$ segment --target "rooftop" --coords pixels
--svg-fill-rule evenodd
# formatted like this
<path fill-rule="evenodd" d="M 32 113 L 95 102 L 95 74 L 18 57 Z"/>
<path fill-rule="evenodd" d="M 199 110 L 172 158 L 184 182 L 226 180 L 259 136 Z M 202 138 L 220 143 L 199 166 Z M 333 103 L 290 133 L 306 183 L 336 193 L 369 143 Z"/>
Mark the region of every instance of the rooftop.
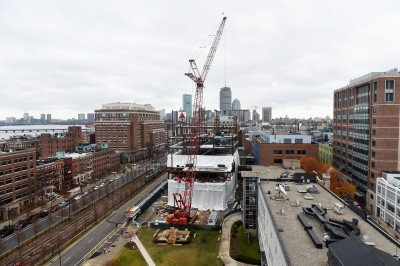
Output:
<path fill-rule="evenodd" d="M 285 172 L 288 177 L 293 176 L 294 173 L 303 173 L 305 172 L 301 169 L 284 169 L 282 166 L 278 165 L 269 166 L 259 165 L 253 165 L 252 167 L 252 171 L 244 171 L 242 172 L 242 176 L 249 176 L 249 177 L 253 176 L 260 177 L 260 179 L 276 179 L 278 178 Z"/>
<path fill-rule="evenodd" d="M 130 102 L 122 103 L 118 102 L 116 103 L 112 103 L 102 104 L 102 109 L 119 110 L 138 110 L 151 111 L 155 111 L 156 109 L 150 104 L 144 104 L 144 105 L 133 103 L 128 103 Z"/>
<path fill-rule="evenodd" d="M 298 192 L 299 188 L 306 188 L 307 184 L 298 185 L 292 182 L 280 182 L 283 184 L 288 184 L 290 189 L 284 197 L 288 199 L 284 201 L 273 199 L 279 194 L 275 189 L 278 182 L 267 181 L 263 181 L 262 178 L 266 179 L 272 176 L 276 177 L 279 171 L 271 168 L 270 172 L 264 170 L 256 169 L 261 179 L 260 185 L 276 225 L 283 232 L 277 232 L 279 233 L 289 258 L 292 265 L 328 265 L 328 259 L 327 255 L 328 249 L 324 244 L 322 249 L 317 249 L 309 236 L 298 219 L 297 214 L 302 213 L 312 228 L 319 239 L 323 241 L 325 232 L 323 225 L 313 218 L 303 213 L 302 207 L 311 207 L 312 204 L 321 204 L 323 208 L 327 208 L 326 219 L 332 218 L 340 221 L 344 220 L 351 221 L 355 218 L 358 219 L 358 227 L 361 231 L 360 238 L 364 235 L 369 235 L 376 246 L 375 247 L 390 254 L 396 254 L 396 246 L 351 210 L 345 207 L 342 215 L 336 214 L 333 210 L 335 203 L 339 203 L 339 200 L 332 195 L 321 186 L 315 183 L 311 184 L 317 187 L 318 193 L 312 193 L 313 200 L 306 200 L 303 193 Z M 293 207 L 295 201 L 299 199 L 299 206 Z M 284 216 L 280 213 L 284 209 Z M 283 168 L 280 168 L 281 173 Z"/>
<path fill-rule="evenodd" d="M 196 170 L 199 171 L 223 172 L 231 172 L 233 165 L 235 156 L 229 155 L 220 156 L 204 155 L 196 155 Z M 177 168 L 181 168 L 184 170 L 186 166 L 188 155 L 175 155 L 169 154 L 167 157 L 167 167 Z"/>

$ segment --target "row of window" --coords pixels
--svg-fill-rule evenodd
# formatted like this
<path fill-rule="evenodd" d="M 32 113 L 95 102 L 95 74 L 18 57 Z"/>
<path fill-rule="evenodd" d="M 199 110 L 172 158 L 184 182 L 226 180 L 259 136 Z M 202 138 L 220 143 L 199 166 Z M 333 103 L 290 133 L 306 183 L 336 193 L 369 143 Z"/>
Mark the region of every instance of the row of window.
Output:
<path fill-rule="evenodd" d="M 27 161 L 27 156 L 24 156 L 20 157 L 15 157 L 14 159 L 8 158 L 10 159 L 3 159 L 1 162 L 1 164 L 2 166 L 14 163 L 16 163 L 20 162 Z M 33 160 L 33 155 L 30 155 L 29 158 L 31 160 Z"/>
<path fill-rule="evenodd" d="M 293 150 L 285 150 L 285 154 L 290 155 L 296 154 L 295 153 L 295 151 Z M 304 155 L 306 154 L 306 150 L 297 150 L 297 155 Z M 274 155 L 280 155 L 282 154 L 282 150 L 274 150 Z"/>
<path fill-rule="evenodd" d="M 117 129 L 119 130 L 115 129 L 98 129 L 97 132 L 127 132 L 127 129 Z"/>
<path fill-rule="evenodd" d="M 341 91 L 334 94 L 334 104 L 335 108 L 340 108 L 345 107 L 354 106 L 354 91 L 356 95 L 356 104 L 370 104 L 370 84 L 366 84 L 359 87 L 349 89 L 349 93 L 347 90 Z M 384 102 L 393 102 L 394 100 L 395 84 L 395 80 L 385 80 L 385 97 Z M 375 104 L 378 99 L 378 86 L 376 80 L 373 84 L 373 94 L 372 100 Z M 348 94 L 349 94 L 349 98 L 348 99 Z"/>

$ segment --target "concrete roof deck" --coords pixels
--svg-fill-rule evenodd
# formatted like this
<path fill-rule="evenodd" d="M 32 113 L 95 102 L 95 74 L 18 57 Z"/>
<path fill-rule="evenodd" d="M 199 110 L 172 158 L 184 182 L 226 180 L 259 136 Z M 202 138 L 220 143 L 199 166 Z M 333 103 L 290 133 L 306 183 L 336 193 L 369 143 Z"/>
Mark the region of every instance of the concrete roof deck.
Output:
<path fill-rule="evenodd" d="M 266 166 L 262 165 L 252 165 L 252 171 L 242 171 L 242 176 L 256 176 L 261 178 L 262 179 L 275 179 L 279 178 L 281 174 L 285 171 L 289 172 L 289 176 L 293 175 L 295 173 L 303 173 L 305 172 L 301 169 L 286 169 L 279 165 Z M 282 179 L 283 181 L 286 179 Z"/>
<path fill-rule="evenodd" d="M 312 204 L 321 203 L 322 207 L 327 209 L 326 219 L 332 218 L 340 221 L 345 220 L 350 221 L 354 218 L 358 219 L 358 226 L 361 232 L 359 237 L 362 238 L 363 235 L 369 235 L 375 244 L 375 247 L 390 254 L 396 254 L 396 246 L 351 210 L 345 207 L 342 215 L 336 214 L 333 210 L 334 204 L 340 202 L 338 200 L 317 183 L 298 185 L 292 182 L 280 182 L 290 186 L 290 190 L 285 197 L 286 201 L 278 201 L 270 197 L 278 196 L 278 192 L 275 189 L 277 181 L 265 181 L 261 180 L 260 185 L 263 191 L 272 216 L 274 217 L 277 227 L 283 229 L 283 232 L 278 232 L 280 235 L 292 265 L 328 265 L 328 259 L 327 255 L 328 249 L 324 245 L 322 249 L 317 249 L 309 236 L 298 219 L 296 214 L 302 213 L 313 229 L 322 243 L 323 242 L 324 230 L 323 226 L 318 220 L 303 213 L 302 207 L 311 207 Z M 312 194 L 314 200 L 306 200 L 303 193 L 296 192 L 299 187 L 306 188 L 307 185 L 313 185 L 317 187 L 319 192 L 318 194 Z M 290 205 L 298 199 L 300 203 L 296 208 Z M 279 214 L 281 210 L 284 210 L 284 215 Z M 267 194 L 269 190 L 271 194 Z"/>

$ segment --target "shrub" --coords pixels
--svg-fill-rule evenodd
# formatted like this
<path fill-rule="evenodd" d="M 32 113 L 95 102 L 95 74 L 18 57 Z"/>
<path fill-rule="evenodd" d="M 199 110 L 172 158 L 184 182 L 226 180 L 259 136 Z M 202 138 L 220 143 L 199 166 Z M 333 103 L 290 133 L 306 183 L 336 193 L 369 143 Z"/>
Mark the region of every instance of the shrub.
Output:
<path fill-rule="evenodd" d="M 234 233 L 232 233 L 231 237 L 234 238 L 236 238 L 236 234 Z"/>
<path fill-rule="evenodd" d="M 261 260 L 253 258 L 243 254 L 237 254 L 239 255 L 233 254 L 231 254 L 232 258 L 238 261 L 245 263 L 247 263 L 259 265 L 261 264 Z"/>

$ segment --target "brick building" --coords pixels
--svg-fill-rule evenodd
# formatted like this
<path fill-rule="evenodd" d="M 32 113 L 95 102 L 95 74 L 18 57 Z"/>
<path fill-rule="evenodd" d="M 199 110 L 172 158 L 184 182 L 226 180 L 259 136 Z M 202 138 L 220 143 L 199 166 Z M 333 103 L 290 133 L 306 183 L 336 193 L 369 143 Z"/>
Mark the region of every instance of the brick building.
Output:
<path fill-rule="evenodd" d="M 92 157 L 93 171 L 94 177 L 99 177 L 110 171 L 118 170 L 120 167 L 120 156 L 112 149 L 99 149 L 101 150 L 97 150 L 92 153 Z"/>
<path fill-rule="evenodd" d="M 349 85 L 334 91 L 334 117 L 333 156 L 333 165 L 348 179 L 357 186 L 357 194 L 367 205 L 368 210 L 375 212 L 375 202 L 376 178 L 381 176 L 383 171 L 400 171 L 399 158 L 400 154 L 399 146 L 400 92 L 400 73 L 395 69 L 387 72 L 374 72 L 350 81 Z"/>
<path fill-rule="evenodd" d="M 160 121 L 160 114 L 150 104 L 142 105 L 131 103 L 111 103 L 102 105 L 102 109 L 95 111 L 96 141 L 96 145 L 106 144 L 111 148 L 122 154 L 122 161 L 132 161 L 138 158 L 141 158 L 146 155 L 147 146 L 152 146 L 155 150 L 164 148 L 165 144 L 165 130 L 164 121 Z"/>
<path fill-rule="evenodd" d="M 22 205 L 35 197 L 36 189 L 36 153 L 34 149 L 25 150 L 10 152 L 0 152 L 0 219 L 6 219 L 9 213 L 18 214 Z"/>
<path fill-rule="evenodd" d="M 67 133 L 59 133 L 51 135 L 52 134 L 41 134 L 41 157 L 46 157 L 55 156 L 56 152 L 73 150 L 77 146 L 82 143 L 82 131 L 80 126 L 70 126 Z"/>
<path fill-rule="evenodd" d="M 63 189 L 64 177 L 64 160 L 59 158 L 48 158 L 42 159 L 37 161 L 36 171 L 37 171 L 38 196 L 43 196 L 47 193 L 51 193 L 52 188 L 55 191 L 60 191 Z"/>
<path fill-rule="evenodd" d="M 313 157 L 318 159 L 318 144 L 311 143 L 311 136 L 301 135 L 269 135 L 259 131 L 259 135 L 252 135 L 252 146 L 253 154 L 256 160 L 256 164 L 263 165 L 282 165 L 284 159 L 299 159 L 303 156 Z"/>

